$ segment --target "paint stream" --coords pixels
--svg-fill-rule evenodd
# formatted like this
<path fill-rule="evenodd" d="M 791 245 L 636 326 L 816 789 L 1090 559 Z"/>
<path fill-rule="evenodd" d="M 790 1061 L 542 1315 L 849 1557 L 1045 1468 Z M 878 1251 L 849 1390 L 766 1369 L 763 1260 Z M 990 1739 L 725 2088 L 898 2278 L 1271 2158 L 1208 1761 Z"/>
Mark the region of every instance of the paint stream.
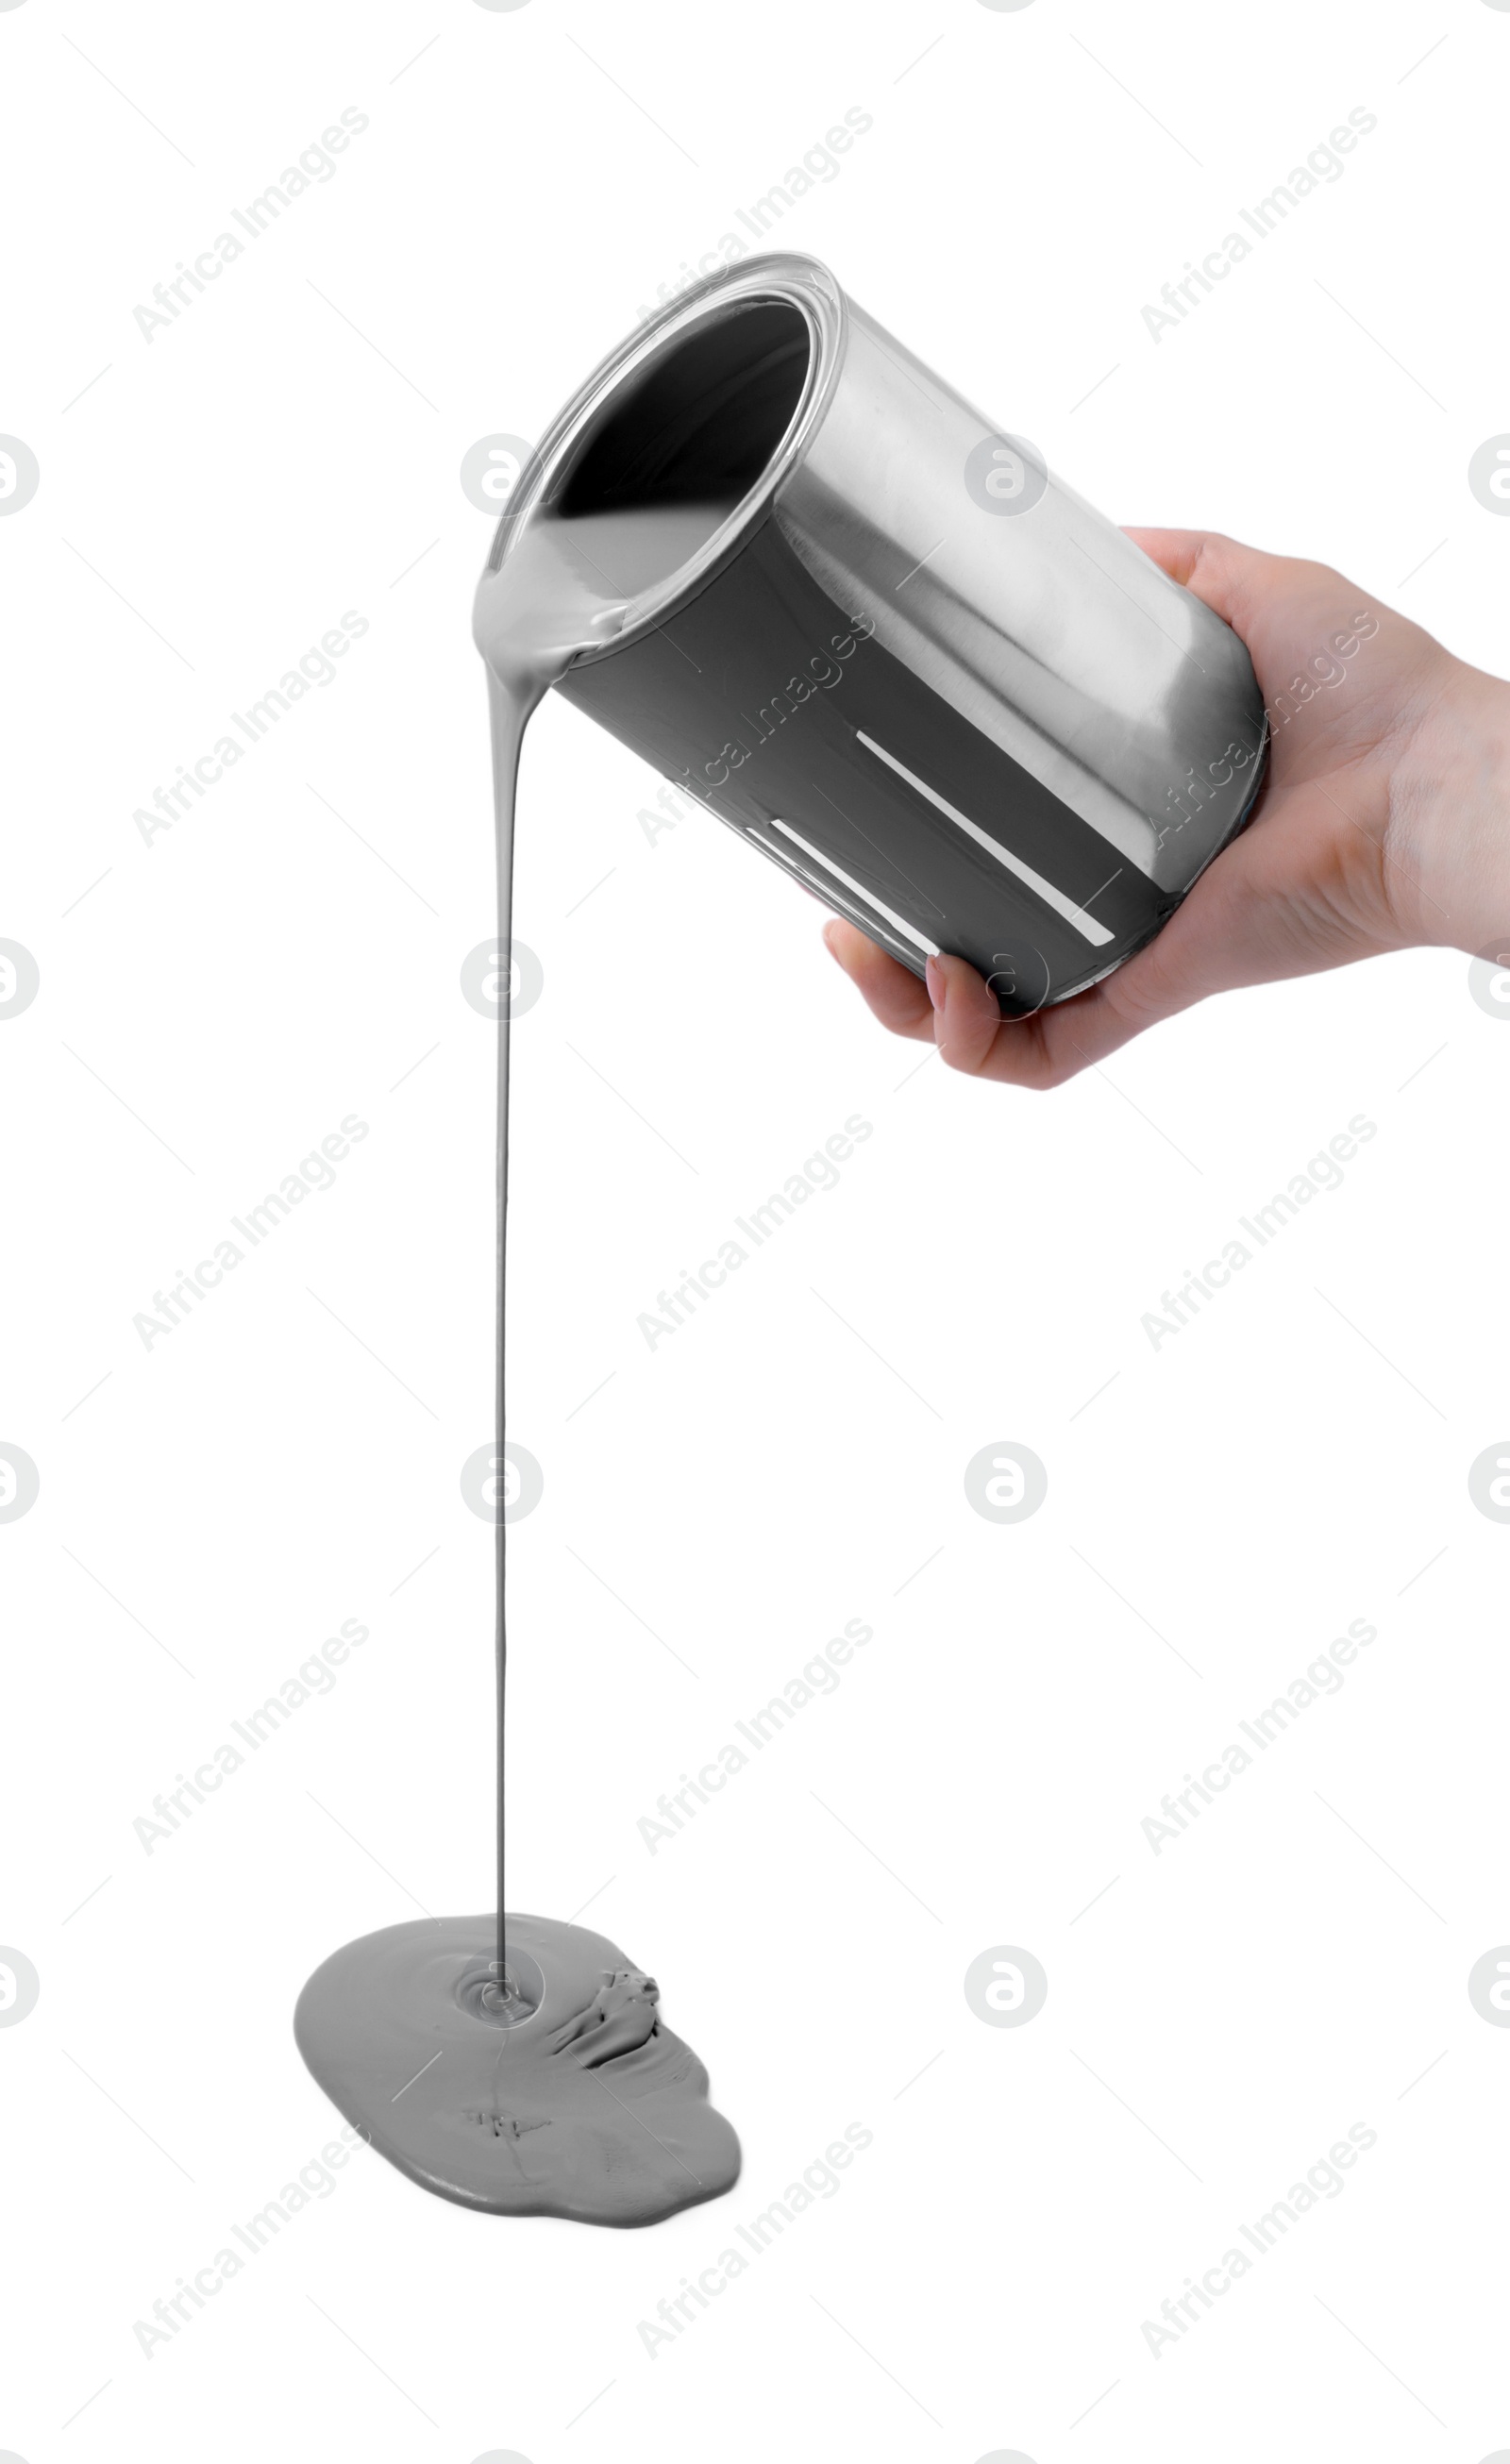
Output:
<path fill-rule="evenodd" d="M 732 509 L 733 499 L 622 509 L 565 518 L 549 515 L 531 517 L 483 589 L 479 640 L 489 675 L 494 781 L 497 935 L 501 952 L 511 947 L 516 789 L 523 733 L 541 698 L 580 651 L 610 640 L 621 630 L 631 602 L 689 562 Z M 504 1451 L 510 1054 L 508 998 L 500 1011 L 497 1077 L 495 1445 L 500 1459 Z M 509 1958 L 503 1933 L 506 1888 L 506 1527 L 500 1511 L 497 1532 L 496 1603 L 498 1960 L 506 1972 Z"/>
<path fill-rule="evenodd" d="M 657 1986 L 606 1939 L 576 1925 L 506 1910 L 506 1528 L 500 1497 L 496 1545 L 497 1916 L 428 1920 L 393 1926 L 343 1946 L 308 1981 L 295 2011 L 295 2035 L 307 2064 L 334 2102 L 380 2152 L 424 2187 L 474 2209 L 624 2225 L 647 2223 L 731 2189 L 740 2167 L 736 2135 L 708 2101 L 709 2077 L 693 2053 L 659 2022 Z M 531 714 L 575 657 L 619 634 L 637 601 L 688 564 L 733 508 L 734 496 L 579 514 L 530 514 L 480 594 L 478 638 L 488 670 L 494 779 L 498 947 L 511 946 L 515 803 L 521 744 Z M 496 1454 L 505 1447 L 510 1037 L 507 997 L 498 1024 L 496 1184 Z M 556 1741 L 557 1757 L 566 1767 L 568 1741 Z"/>

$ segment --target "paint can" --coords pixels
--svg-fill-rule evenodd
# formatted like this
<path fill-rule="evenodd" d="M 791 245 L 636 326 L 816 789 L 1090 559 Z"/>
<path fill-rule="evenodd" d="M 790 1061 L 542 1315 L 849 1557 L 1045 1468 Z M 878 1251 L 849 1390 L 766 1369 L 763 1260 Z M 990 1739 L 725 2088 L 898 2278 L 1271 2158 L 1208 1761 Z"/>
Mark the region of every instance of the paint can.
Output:
<path fill-rule="evenodd" d="M 1093 984 L 1151 938 L 1250 813 L 1268 749 L 1262 696 L 1239 637 L 1061 479 L 1028 440 L 994 426 L 858 306 L 816 259 L 778 253 L 747 261 L 688 292 L 628 337 L 580 387 L 539 442 L 506 508 L 478 593 L 478 637 L 502 565 L 530 521 L 639 507 L 710 508 L 702 543 L 631 599 L 617 632 L 575 656 L 555 688 L 917 975 L 934 951 L 961 954 L 989 980 L 1005 1016 L 1023 1016 Z"/>

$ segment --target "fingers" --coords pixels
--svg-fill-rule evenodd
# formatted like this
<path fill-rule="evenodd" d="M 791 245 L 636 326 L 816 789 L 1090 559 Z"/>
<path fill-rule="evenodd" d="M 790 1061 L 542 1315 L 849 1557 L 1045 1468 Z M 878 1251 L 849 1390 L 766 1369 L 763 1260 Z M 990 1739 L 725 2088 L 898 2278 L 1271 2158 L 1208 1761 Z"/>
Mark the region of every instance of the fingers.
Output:
<path fill-rule="evenodd" d="M 854 983 L 878 1020 L 893 1032 L 915 1040 L 933 1041 L 933 1007 L 924 984 L 855 926 L 836 917 L 824 924 L 823 938 L 833 956 Z"/>
<path fill-rule="evenodd" d="M 1024 1020 L 1002 1020 L 995 997 L 974 968 L 956 956 L 929 961 L 929 980 L 935 1001 L 934 1036 L 945 1064 L 969 1075 L 1042 1091 L 1060 1086 L 1149 1026 L 1200 998 L 1206 986 L 1188 982 L 1160 964 L 1143 969 L 1142 960 L 1155 958 L 1157 943 L 1102 984 Z"/>
<path fill-rule="evenodd" d="M 1256 877 L 1254 843 L 1238 841 L 1224 859 L 1228 876 L 1208 872 L 1154 941 L 1106 979 L 1081 995 L 1022 1020 L 1002 1019 L 996 997 L 969 962 L 954 955 L 929 959 L 927 989 L 854 927 L 834 918 L 824 929 L 824 939 L 883 1024 L 914 1040 L 934 1041 L 946 1065 L 966 1075 L 1043 1091 L 1061 1085 L 1140 1034 L 1217 990 L 1339 962 L 1341 952 L 1325 956 L 1288 945 L 1293 936 L 1280 934 L 1278 945 L 1259 928 L 1260 915 L 1278 923 L 1267 883 Z"/>
<path fill-rule="evenodd" d="M 927 988 L 933 1006 L 933 1036 L 945 1065 L 967 1075 L 995 1077 L 1007 1074 L 999 1065 L 997 1047 L 1005 1043 L 1004 1024 L 997 1002 L 975 969 L 958 956 L 930 957 L 927 965 Z"/>
<path fill-rule="evenodd" d="M 868 962 L 846 945 L 865 941 L 847 925 L 828 928 L 847 937 L 843 961 L 860 983 L 877 1016 L 900 1032 L 936 1041 L 945 1065 L 969 1075 L 1035 1089 L 1057 1088 L 1152 1026 L 1218 992 L 1293 978 L 1349 963 L 1409 938 L 1390 914 L 1370 807 L 1360 822 L 1326 790 L 1300 787 L 1283 793 L 1263 825 L 1236 839 L 1200 879 L 1156 938 L 1100 983 L 1024 1020 L 1003 1020 L 986 984 L 966 960 L 952 955 L 929 961 L 932 1018 L 924 1016 L 929 998 L 907 973 L 871 949 Z M 864 979 L 884 979 L 883 999 Z M 888 979 L 894 976 L 907 987 L 900 997 Z"/>
<path fill-rule="evenodd" d="M 935 1043 L 946 1065 L 966 1075 L 1039 1089 L 1057 1087 L 1156 1021 L 1200 998 L 1210 985 L 1182 983 L 1156 961 L 1159 943 L 1090 992 L 1026 1020 L 1002 1020 L 996 997 L 969 962 L 953 955 L 929 958 L 926 986 L 855 927 L 834 917 L 823 928 L 824 941 L 883 1025 L 909 1039 Z"/>
<path fill-rule="evenodd" d="M 1127 534 L 1169 577 L 1199 597 L 1240 636 L 1251 654 L 1267 702 L 1288 694 L 1287 711 L 1312 702 L 1321 688 L 1336 687 L 1347 671 L 1334 653 L 1339 636 L 1346 639 L 1345 657 L 1353 656 L 1362 638 L 1375 644 L 1359 669 L 1372 679 L 1372 693 L 1350 692 L 1346 702 L 1327 702 L 1328 727 L 1301 731 L 1308 742 L 1325 751 L 1342 711 L 1373 729 L 1381 692 L 1390 703 L 1403 690 L 1412 704 L 1435 697 L 1450 661 L 1437 643 L 1339 572 L 1321 562 L 1268 554 L 1215 533 L 1132 527 Z M 1289 767 L 1297 757 L 1293 739 L 1282 736 L 1278 746 Z"/>
<path fill-rule="evenodd" d="M 1217 992 L 1294 977 L 1350 962 L 1399 939 L 1368 928 L 1368 900 L 1345 874 L 1364 859 L 1373 863 L 1369 834 L 1330 827 L 1328 806 L 1311 807 L 1302 790 L 1271 827 L 1237 839 L 1199 881 L 1155 939 L 1099 984 L 1025 1021 L 990 1021 L 996 1004 L 978 976 L 959 957 L 933 962 L 945 993 L 934 1025 L 943 1059 L 973 1075 L 1038 1089 L 1057 1088 L 1153 1026 Z"/>
<path fill-rule="evenodd" d="M 1128 526 L 1126 534 L 1172 580 L 1190 589 L 1244 638 L 1264 592 L 1271 589 L 1287 561 L 1246 546 L 1224 535 L 1197 531 Z"/>

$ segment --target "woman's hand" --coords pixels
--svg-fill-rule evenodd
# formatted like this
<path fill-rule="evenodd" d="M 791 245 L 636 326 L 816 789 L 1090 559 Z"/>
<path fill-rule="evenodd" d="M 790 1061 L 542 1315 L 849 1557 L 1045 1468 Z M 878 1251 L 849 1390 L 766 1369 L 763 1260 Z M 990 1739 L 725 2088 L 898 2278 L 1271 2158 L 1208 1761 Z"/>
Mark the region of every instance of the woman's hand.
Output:
<path fill-rule="evenodd" d="M 1423 942 L 1478 951 L 1510 925 L 1510 686 L 1457 660 L 1429 635 L 1325 566 L 1255 551 L 1218 534 L 1138 529 L 1127 534 L 1170 575 L 1203 598 L 1245 641 L 1273 727 L 1268 773 L 1248 828 L 1215 859 L 1156 939 L 1096 987 L 1022 1021 L 1004 1021 L 979 974 L 957 956 L 929 960 L 927 988 L 852 925 L 834 917 L 823 927 L 826 943 L 883 1023 L 901 1035 L 935 1043 L 947 1064 L 967 1073 L 1043 1089 L 1059 1085 L 1155 1023 L 1218 991 L 1318 971 Z M 1339 634 L 1357 643 L 1346 659 L 1331 648 Z"/>

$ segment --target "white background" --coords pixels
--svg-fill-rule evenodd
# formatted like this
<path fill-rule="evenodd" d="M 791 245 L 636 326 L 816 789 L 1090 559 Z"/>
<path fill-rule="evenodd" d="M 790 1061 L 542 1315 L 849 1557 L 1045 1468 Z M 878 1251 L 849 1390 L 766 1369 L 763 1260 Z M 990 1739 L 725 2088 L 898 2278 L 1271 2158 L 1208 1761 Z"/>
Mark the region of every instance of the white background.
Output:
<path fill-rule="evenodd" d="M 1205 524 L 1330 561 L 1484 667 L 1506 669 L 1510 533 L 1468 491 L 1470 452 L 1509 425 L 1501 258 L 1510 16 L 1476 0 L 1233 11 L 1087 1 L 621 10 L 598 0 L 352 0 L 232 11 L 33 0 L 1 14 L 7 298 L 1 425 L 37 453 L 40 490 L 0 531 L 11 813 L 0 931 L 36 955 L 39 997 L 3 1028 L 7 1353 L 0 1434 L 39 1464 L 39 1501 L 0 1531 L 8 1640 L 0 1931 L 40 1972 L 38 2007 L 0 2039 L 6 2123 L 1 2445 L 25 2457 L 603 2455 L 1270 2459 L 1277 2451 L 1469 2463 L 1510 2444 L 1503 2356 L 1510 2039 L 1469 2005 L 1470 1964 L 1508 1937 L 1504 1529 L 1474 1510 L 1466 1467 L 1510 1428 L 1502 1295 L 1506 1029 L 1472 1003 L 1462 957 L 1426 953 L 1199 1007 L 1049 1098 L 966 1083 L 875 1027 L 820 945 L 817 910 L 707 821 L 647 842 L 654 776 L 561 703 L 542 711 L 526 750 L 516 924 L 546 982 L 516 1032 L 513 1429 L 544 1466 L 544 1502 L 513 1534 L 516 1904 L 595 1924 L 653 1972 L 745 2147 L 733 2195 L 641 2233 L 480 2218 L 427 2197 L 368 2154 L 149 2361 L 132 2330 L 335 2135 L 289 2027 L 305 1974 L 353 1934 L 491 1902 L 491 1530 L 463 1505 L 459 1467 L 490 1432 L 491 1031 L 460 996 L 461 961 L 492 929 L 486 715 L 469 607 L 491 530 L 456 475 L 478 437 L 534 433 L 642 309 L 854 105 L 875 125 L 780 226 L 886 324 L 1118 520 Z M 1379 1629 L 1347 1680 L 1158 1858 L 1142 1820 L 1356 1617 Z M 638 1821 L 851 1617 L 876 1630 L 842 1683 L 653 1857 Z M 856 1111 L 874 1135 L 693 1322 L 650 1353 L 635 1317 Z M 1139 1318 L 1361 1111 L 1377 1136 L 1206 1313 L 1154 1353 Z M 148 1857 L 132 1824 L 348 1617 L 371 1628 L 338 1682 Z M 1379 127 L 1215 296 L 1155 346 L 1139 312 L 1359 105 Z M 352 1111 L 370 1135 L 185 1325 L 145 1351 L 131 1320 Z M 131 818 L 350 608 L 370 629 L 242 765 L 148 846 Z M 1215 2309 L 1155 2361 L 1139 2330 L 1357 2123 L 1378 2145 Z M 636 2330 L 851 2122 L 874 2144 L 723 2298 L 651 2359 Z M 149 343 L 131 314 L 350 106 L 371 124 L 283 219 Z M 1049 2000 L 1025 2029 L 981 2026 L 961 1991 L 969 1962 L 1003 1943 L 1042 1960 Z M 966 1460 L 1010 1439 L 1048 1464 L 1047 1505 L 1017 1527 L 971 1511 Z"/>

